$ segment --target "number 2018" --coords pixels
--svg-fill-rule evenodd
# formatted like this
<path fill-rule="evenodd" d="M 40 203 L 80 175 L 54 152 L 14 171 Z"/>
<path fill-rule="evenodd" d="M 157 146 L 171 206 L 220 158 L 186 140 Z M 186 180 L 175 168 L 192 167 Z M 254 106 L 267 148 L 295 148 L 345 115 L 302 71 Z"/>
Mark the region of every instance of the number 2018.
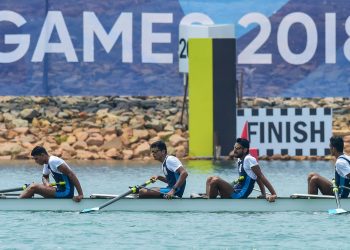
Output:
<path fill-rule="evenodd" d="M 316 25 L 312 18 L 307 14 L 300 12 L 295 12 L 287 15 L 280 22 L 277 32 L 277 44 L 278 50 L 282 58 L 288 63 L 296 65 L 304 64 L 310 61 L 315 54 L 318 43 L 318 35 Z M 256 23 L 260 28 L 260 30 L 256 37 L 242 50 L 238 56 L 238 64 L 272 64 L 273 56 L 271 53 L 259 53 L 257 52 L 265 43 L 268 39 L 271 33 L 271 23 L 267 17 L 260 13 L 250 13 L 239 19 L 239 24 L 245 28 L 252 24 Z M 336 63 L 336 13 L 325 13 L 325 63 L 330 64 Z M 306 34 L 305 48 L 302 52 L 297 54 L 292 52 L 289 46 L 289 31 L 292 25 L 296 24 L 297 22 L 304 26 Z M 347 39 L 344 44 L 343 51 L 346 59 L 350 61 L 350 39 Z M 345 30 L 347 35 L 350 36 L 350 18 L 348 17 L 345 23 Z"/>

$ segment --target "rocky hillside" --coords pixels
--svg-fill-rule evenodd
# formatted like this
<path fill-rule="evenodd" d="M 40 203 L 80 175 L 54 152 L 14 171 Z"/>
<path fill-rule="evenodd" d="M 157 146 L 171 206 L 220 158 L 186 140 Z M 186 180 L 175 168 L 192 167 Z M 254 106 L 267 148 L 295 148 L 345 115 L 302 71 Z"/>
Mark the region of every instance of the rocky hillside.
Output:
<path fill-rule="evenodd" d="M 123 97 L 7 97 L 0 97 L 0 159 L 28 159 L 32 148 L 36 145 L 43 145 L 51 154 L 63 157 L 65 159 L 116 159 L 120 160 L 141 159 L 150 159 L 149 145 L 153 142 L 160 139 L 167 141 L 169 153 L 174 154 L 180 158 L 187 158 L 188 142 L 187 120 L 185 116 L 181 126 L 182 97 L 151 97 L 147 98 Z M 292 107 L 333 107 L 333 133 L 345 136 L 346 143 L 346 151 L 350 154 L 350 100 L 342 98 L 330 98 L 318 99 L 246 98 L 242 100 L 241 107 L 260 107 L 269 108 Z M 271 158 L 275 159 L 290 159 L 290 157 L 277 155 Z M 294 159 L 305 159 L 305 157 L 299 157 Z M 263 155 L 261 159 L 268 159 Z"/>

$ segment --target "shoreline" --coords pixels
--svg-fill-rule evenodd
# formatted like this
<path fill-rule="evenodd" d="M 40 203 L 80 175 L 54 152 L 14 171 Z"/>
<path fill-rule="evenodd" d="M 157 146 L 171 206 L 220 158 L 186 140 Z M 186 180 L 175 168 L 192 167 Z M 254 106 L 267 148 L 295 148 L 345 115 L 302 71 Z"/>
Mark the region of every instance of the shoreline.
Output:
<path fill-rule="evenodd" d="M 72 159 L 85 160 L 151 160 L 149 145 L 156 140 L 162 139 L 167 143 L 169 154 L 173 154 L 184 160 L 214 160 L 209 157 L 188 157 L 188 141 L 187 118 L 185 112 L 181 125 L 182 97 L 85 97 L 69 96 L 47 97 L 0 96 L 0 160 L 25 159 L 30 159 L 30 151 L 36 145 L 43 145 L 50 154 L 58 156 L 68 160 Z M 240 108 L 273 108 L 306 107 L 314 108 L 323 107 L 333 108 L 333 134 L 344 136 L 345 146 L 345 152 L 350 154 L 350 98 L 250 98 L 246 97 L 241 100 Z M 331 160 L 333 156 L 300 156 L 275 155 L 271 156 L 259 156 L 259 160 Z M 230 155 L 221 159 L 231 159 Z"/>

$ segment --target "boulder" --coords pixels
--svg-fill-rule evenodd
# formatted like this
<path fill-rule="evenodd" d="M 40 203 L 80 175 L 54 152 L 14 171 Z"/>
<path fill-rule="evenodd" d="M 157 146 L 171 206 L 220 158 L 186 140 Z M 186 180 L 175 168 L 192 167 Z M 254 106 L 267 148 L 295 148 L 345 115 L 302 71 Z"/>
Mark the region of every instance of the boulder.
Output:
<path fill-rule="evenodd" d="M 98 159 L 99 158 L 98 154 L 89 152 L 90 151 L 82 150 L 78 150 L 77 149 L 76 154 L 77 159 L 88 160 Z"/>
<path fill-rule="evenodd" d="M 135 149 L 134 152 L 134 156 L 137 157 L 143 156 L 145 155 L 149 155 L 150 153 L 150 144 L 149 146 L 148 142 L 143 142 L 143 143 L 138 145 Z"/>
<path fill-rule="evenodd" d="M 68 136 L 68 137 L 66 141 L 67 143 L 71 145 L 75 143 L 77 140 L 75 136 L 71 134 L 69 135 Z"/>
<path fill-rule="evenodd" d="M 28 127 L 28 121 L 23 119 L 14 119 L 10 122 L 15 126 L 13 127 Z"/>
<path fill-rule="evenodd" d="M 20 117 L 26 120 L 31 120 L 35 117 L 38 117 L 39 116 L 39 112 L 37 110 L 33 109 L 23 109 L 20 113 Z"/>
<path fill-rule="evenodd" d="M 117 149 L 113 148 L 110 149 L 105 152 L 105 154 L 106 156 L 114 159 L 123 159 L 123 157 Z"/>
<path fill-rule="evenodd" d="M 20 153 L 23 149 L 19 144 L 10 142 L 5 142 L 7 143 L 1 143 L 0 146 L 0 156 L 9 155 L 14 155 Z"/>
<path fill-rule="evenodd" d="M 133 151 L 128 149 L 127 150 L 123 150 L 122 152 L 123 156 L 123 160 L 129 160 L 133 158 Z"/>
<path fill-rule="evenodd" d="M 139 138 L 140 139 L 148 139 L 149 137 L 149 132 L 147 130 L 143 129 L 144 130 L 138 129 L 134 129 L 133 131 L 133 135 Z"/>
<path fill-rule="evenodd" d="M 82 131 L 74 133 L 75 138 L 76 136 L 77 141 L 84 141 L 89 137 L 89 133 L 84 131 Z"/>
<path fill-rule="evenodd" d="M 123 144 L 121 140 L 121 138 L 117 137 L 115 137 L 115 138 L 109 141 L 106 141 L 101 147 L 102 150 L 108 150 L 113 148 L 117 150 L 121 150 L 123 146 Z"/>
<path fill-rule="evenodd" d="M 186 139 L 181 136 L 177 134 L 173 134 L 173 135 L 169 137 L 169 143 L 174 147 L 179 145 L 180 143 L 188 141 Z"/>
<path fill-rule="evenodd" d="M 84 150 L 88 148 L 88 147 L 87 143 L 84 141 L 78 141 L 74 143 L 73 146 L 74 149 L 79 150 L 77 149 Z"/>

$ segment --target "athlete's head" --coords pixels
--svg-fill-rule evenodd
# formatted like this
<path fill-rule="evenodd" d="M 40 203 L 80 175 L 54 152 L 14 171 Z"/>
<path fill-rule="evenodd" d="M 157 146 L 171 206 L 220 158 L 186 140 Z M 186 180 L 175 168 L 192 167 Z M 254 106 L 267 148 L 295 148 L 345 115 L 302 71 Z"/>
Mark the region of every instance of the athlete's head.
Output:
<path fill-rule="evenodd" d="M 31 155 L 35 161 L 37 163 L 41 165 L 47 162 L 48 154 L 45 148 L 41 146 L 37 146 L 32 150 Z"/>
<path fill-rule="evenodd" d="M 243 138 L 237 138 L 236 142 L 234 146 L 234 157 L 237 158 L 242 158 L 249 153 L 249 150 L 250 144 L 248 140 Z"/>
<path fill-rule="evenodd" d="M 164 157 L 165 157 L 167 153 L 167 149 L 166 144 L 162 141 L 157 141 L 153 143 L 152 143 L 150 147 L 151 153 L 156 160 L 162 161 Z"/>
<path fill-rule="evenodd" d="M 342 137 L 336 136 L 332 136 L 330 139 L 330 148 L 332 155 L 334 151 L 334 150 L 338 153 L 343 153 L 344 147 L 344 142 Z"/>

